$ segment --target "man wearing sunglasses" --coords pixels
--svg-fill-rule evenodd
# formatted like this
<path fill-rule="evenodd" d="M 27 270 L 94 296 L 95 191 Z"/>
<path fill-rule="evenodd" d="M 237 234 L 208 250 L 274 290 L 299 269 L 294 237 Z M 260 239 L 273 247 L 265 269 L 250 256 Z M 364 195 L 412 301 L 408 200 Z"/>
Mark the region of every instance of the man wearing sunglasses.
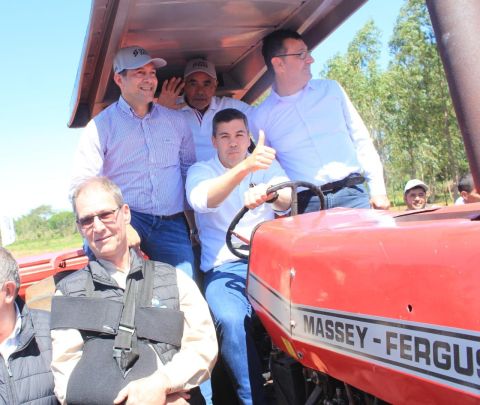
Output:
<path fill-rule="evenodd" d="M 9 251 L 0 246 L 0 404 L 12 404 L 53 405 L 58 404 L 54 394 L 54 388 L 53 377 L 49 367 L 51 359 L 51 345 L 49 328 L 50 324 L 49 314 L 43 311 L 29 309 L 18 295 L 20 284 L 18 265 Z"/>
<path fill-rule="evenodd" d="M 268 140 L 268 144 L 277 151 L 277 158 L 291 180 L 303 180 L 321 186 L 326 196 L 327 208 L 339 207 L 388 209 L 390 204 L 386 194 L 381 161 L 365 126 L 362 120 L 339 84 L 331 80 L 312 80 L 311 66 L 314 61 L 302 37 L 297 32 L 288 30 L 276 30 L 263 39 L 262 53 L 269 72 L 273 75 L 274 83 L 270 96 L 253 112 L 253 135 L 257 136 L 260 129 L 264 130 Z M 319 210 L 319 198 L 307 190 L 299 194 L 299 212 L 307 212 Z M 368 185 L 370 198 L 363 184 L 366 179 Z"/>
<path fill-rule="evenodd" d="M 209 377 L 217 355 L 215 331 L 208 307 L 194 281 L 181 271 L 167 264 L 156 261 L 146 261 L 128 246 L 127 230 L 131 217 L 131 209 L 124 202 L 120 189 L 106 177 L 92 177 L 80 184 L 74 191 L 72 201 L 79 231 L 87 241 L 96 259 L 89 262 L 88 266 L 66 277 L 59 282 L 52 303 L 52 368 L 55 379 L 55 392 L 61 403 L 76 404 L 90 403 L 101 404 L 150 404 L 181 403 L 204 404 L 197 386 Z"/>
<path fill-rule="evenodd" d="M 153 102 L 157 84 L 156 70 L 166 65 L 166 61 L 160 58 L 153 58 L 141 47 L 133 46 L 118 50 L 113 62 L 113 79 L 120 89 L 121 95 L 118 101 L 109 106 L 90 121 L 83 132 L 74 158 L 71 185 L 71 190 L 89 176 L 104 175 L 117 183 L 131 209 L 131 222 L 141 241 L 140 247 L 151 259 L 165 262 L 180 268 L 189 275 L 193 275 L 193 254 L 184 215 L 193 220 L 193 214 L 185 200 L 184 186 L 187 170 L 196 161 L 192 133 L 182 113 L 161 106 Z"/>

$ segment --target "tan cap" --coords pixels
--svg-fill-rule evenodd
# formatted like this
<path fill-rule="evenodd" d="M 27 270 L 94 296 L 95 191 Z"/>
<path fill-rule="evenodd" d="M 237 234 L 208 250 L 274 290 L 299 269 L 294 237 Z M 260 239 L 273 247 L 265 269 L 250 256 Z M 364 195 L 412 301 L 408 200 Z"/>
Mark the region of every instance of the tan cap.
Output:
<path fill-rule="evenodd" d="M 214 79 L 217 79 L 215 65 L 211 62 L 205 59 L 198 58 L 194 59 L 188 61 L 184 73 L 184 79 L 191 74 L 197 72 L 202 72 L 208 75 Z"/>
<path fill-rule="evenodd" d="M 414 188 L 419 187 L 423 188 L 426 193 L 428 190 L 428 186 L 422 181 L 418 179 L 412 179 L 407 182 L 404 189 L 404 195 L 408 191 Z"/>

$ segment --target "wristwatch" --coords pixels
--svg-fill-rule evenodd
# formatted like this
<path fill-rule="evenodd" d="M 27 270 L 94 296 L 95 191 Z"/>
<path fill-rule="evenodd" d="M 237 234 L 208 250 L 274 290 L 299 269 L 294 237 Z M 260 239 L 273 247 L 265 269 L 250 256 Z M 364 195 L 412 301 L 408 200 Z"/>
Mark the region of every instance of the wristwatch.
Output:
<path fill-rule="evenodd" d="M 194 228 L 196 229 L 190 229 L 190 236 L 194 236 L 198 235 L 198 229 Z"/>

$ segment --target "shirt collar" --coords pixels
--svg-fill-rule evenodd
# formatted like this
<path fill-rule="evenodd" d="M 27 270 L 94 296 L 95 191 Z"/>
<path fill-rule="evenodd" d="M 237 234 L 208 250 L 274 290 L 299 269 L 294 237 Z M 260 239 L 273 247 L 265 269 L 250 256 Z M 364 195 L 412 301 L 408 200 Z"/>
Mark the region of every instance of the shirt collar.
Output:
<path fill-rule="evenodd" d="M 275 100 L 280 101 L 284 101 L 289 102 L 287 101 L 295 100 L 304 92 L 309 90 L 313 88 L 311 81 L 310 79 L 309 82 L 305 85 L 306 86 L 294 94 L 287 96 L 281 96 L 277 93 L 276 89 L 275 84 L 272 85 L 271 94 L 271 95 Z"/>
<path fill-rule="evenodd" d="M 205 115 L 207 111 L 211 110 L 214 111 L 216 110 L 218 105 L 216 96 L 213 96 L 211 100 L 211 102 L 209 106 L 203 115 Z M 184 111 L 193 110 L 196 110 L 187 103 L 186 102 L 184 98 L 185 106 L 182 107 L 183 112 Z"/>
<path fill-rule="evenodd" d="M 15 337 L 19 335 L 21 330 L 21 314 L 18 306 L 16 302 L 15 302 L 16 320 L 15 326 L 13 331 L 12 334 Z"/>
<path fill-rule="evenodd" d="M 152 111 L 154 107 L 155 103 L 149 103 L 151 104 L 149 110 L 149 112 L 143 117 L 138 116 L 135 112 L 134 110 L 123 97 L 124 96 L 120 96 L 118 102 L 118 106 L 122 111 L 131 116 L 134 117 L 141 119 L 147 117 Z"/>
<path fill-rule="evenodd" d="M 219 159 L 218 154 L 217 152 L 213 158 L 212 158 L 214 161 L 216 166 L 220 168 L 224 172 L 226 172 L 231 169 L 225 167 Z M 249 156 L 250 154 L 248 151 L 247 154 L 245 158 Z"/>

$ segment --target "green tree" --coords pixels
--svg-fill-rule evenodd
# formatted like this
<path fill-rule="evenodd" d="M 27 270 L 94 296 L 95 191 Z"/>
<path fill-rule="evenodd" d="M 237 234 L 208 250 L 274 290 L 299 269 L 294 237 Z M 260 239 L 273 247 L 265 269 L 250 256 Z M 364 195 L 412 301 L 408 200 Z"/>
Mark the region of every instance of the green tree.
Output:
<path fill-rule="evenodd" d="M 51 231 L 48 226 L 48 218 L 50 218 L 53 213 L 51 206 L 43 205 L 29 211 L 30 213 L 21 217 L 15 222 L 15 227 L 18 240 L 34 240 L 46 237 L 51 237 Z"/>
<path fill-rule="evenodd" d="M 75 216 L 73 212 L 69 211 L 63 211 L 53 214 L 48 220 L 48 227 L 56 236 L 60 236 L 64 237 L 72 235 L 76 233 Z"/>
<path fill-rule="evenodd" d="M 442 185 L 453 179 L 458 179 L 459 165 L 465 165 L 465 157 L 462 142 L 451 103 L 446 80 L 436 46 L 436 41 L 425 2 L 421 0 L 408 0 L 401 9 L 390 44 L 392 60 L 385 76 L 388 96 L 384 101 L 384 126 L 389 135 L 387 141 L 390 152 L 388 165 L 391 174 L 405 180 L 416 177 L 422 179 L 431 185 L 433 193 L 447 190 Z"/>
<path fill-rule="evenodd" d="M 345 55 L 337 55 L 328 61 L 323 71 L 323 76 L 340 81 L 368 127 L 384 164 L 388 191 L 391 197 L 396 195 L 401 200 L 403 186 L 409 178 L 421 178 L 430 185 L 434 194 L 448 192 L 447 182 L 458 179 L 459 174 L 467 169 L 464 148 L 451 103 L 446 80 L 436 46 L 436 42 L 426 6 L 424 0 L 407 0 L 401 10 L 390 43 L 391 59 L 386 72 L 379 68 L 380 37 L 378 29 L 371 20 L 358 32 L 350 44 Z"/>
<path fill-rule="evenodd" d="M 28 214 L 21 217 L 15 221 L 15 227 L 18 241 L 48 239 L 56 237 L 63 237 L 73 235 L 76 231 L 75 218 L 73 213 L 68 211 L 60 212 L 55 212 L 49 205 L 42 205 L 30 211 Z"/>

